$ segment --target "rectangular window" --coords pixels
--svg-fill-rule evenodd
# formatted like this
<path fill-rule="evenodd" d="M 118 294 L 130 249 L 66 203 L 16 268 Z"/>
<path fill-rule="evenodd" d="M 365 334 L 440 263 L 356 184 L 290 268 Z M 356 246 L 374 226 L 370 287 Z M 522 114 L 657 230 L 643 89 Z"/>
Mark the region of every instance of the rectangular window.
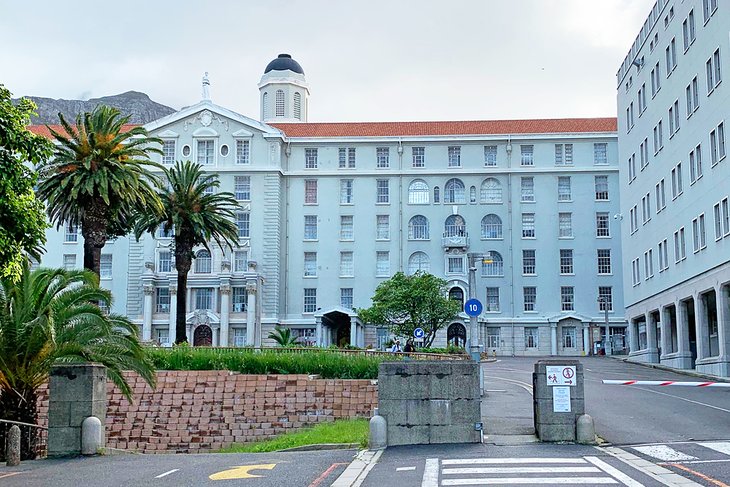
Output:
<path fill-rule="evenodd" d="M 705 215 L 701 214 L 698 219 L 699 221 L 699 225 L 700 249 L 704 249 L 706 246 L 706 238 L 705 219 Z"/>
<path fill-rule="evenodd" d="M 560 249 L 560 274 L 574 274 L 573 255 L 573 249 Z"/>
<path fill-rule="evenodd" d="M 611 249 L 597 249 L 597 257 L 598 275 L 606 275 L 612 273 L 611 262 Z"/>
<path fill-rule="evenodd" d="M 655 187 L 656 197 L 656 209 L 657 213 L 658 213 L 666 208 L 665 189 L 665 182 L 662 178 L 659 183 L 657 183 Z"/>
<path fill-rule="evenodd" d="M 722 160 L 726 155 L 726 150 L 724 132 L 724 122 L 719 124 L 717 129 L 718 135 L 718 151 L 719 159 Z"/>
<path fill-rule="evenodd" d="M 246 345 L 246 328 L 233 328 L 233 345 L 236 347 L 242 347 Z"/>
<path fill-rule="evenodd" d="M 676 67 L 677 62 L 676 59 L 676 42 L 674 37 L 670 42 L 665 51 L 666 64 L 667 74 L 668 78 Z"/>
<path fill-rule="evenodd" d="M 596 237 L 610 237 L 609 224 L 609 214 L 606 212 L 597 212 L 596 215 Z"/>
<path fill-rule="evenodd" d="M 248 140 L 236 140 L 236 164 L 250 164 L 250 145 Z"/>
<path fill-rule="evenodd" d="M 389 147 L 377 147 L 376 150 L 376 160 L 377 158 L 376 167 L 379 168 L 389 168 Z"/>
<path fill-rule="evenodd" d="M 349 310 L 353 309 L 353 288 L 341 288 L 340 304 L 343 309 Z"/>
<path fill-rule="evenodd" d="M 304 181 L 305 183 L 305 193 L 304 204 L 317 204 L 318 198 L 318 182 L 319 181 L 315 180 L 308 179 Z"/>
<path fill-rule="evenodd" d="M 577 348 L 576 331 L 576 326 L 562 326 L 562 342 L 563 348 Z"/>
<path fill-rule="evenodd" d="M 521 177 L 521 202 L 535 202 L 534 185 L 534 177 Z"/>
<path fill-rule="evenodd" d="M 536 275 L 536 250 L 522 250 L 522 270 L 524 275 Z"/>
<path fill-rule="evenodd" d="M 425 147 L 412 147 L 412 167 L 425 167 Z"/>
<path fill-rule="evenodd" d="M 237 227 L 238 233 L 238 238 L 247 238 L 250 236 L 249 232 L 250 214 L 246 212 L 235 212 L 236 220 L 235 222 Z"/>
<path fill-rule="evenodd" d="M 654 156 L 663 148 L 663 124 L 661 119 L 654 128 L 653 134 L 654 144 Z M 646 154 L 646 162 L 648 165 L 648 154 Z"/>
<path fill-rule="evenodd" d="M 489 145 L 484 147 L 484 166 L 497 166 L 497 145 Z"/>
<path fill-rule="evenodd" d="M 64 242 L 78 242 L 78 228 L 76 225 L 68 224 L 65 227 L 65 231 Z"/>
<path fill-rule="evenodd" d="M 627 170 L 629 182 L 630 183 L 636 178 L 635 159 L 635 152 L 628 160 L 628 172 Z"/>
<path fill-rule="evenodd" d="M 501 343 L 500 336 L 500 327 L 487 327 L 486 347 L 489 349 L 495 350 L 499 348 Z"/>
<path fill-rule="evenodd" d="M 112 278 L 112 254 L 101 254 L 100 259 L 100 278 L 104 279 L 108 279 Z"/>
<path fill-rule="evenodd" d="M 318 148 L 305 148 L 305 169 L 318 169 Z"/>
<path fill-rule="evenodd" d="M 538 348 L 539 344 L 539 333 L 537 327 L 524 327 L 525 348 Z"/>
<path fill-rule="evenodd" d="M 535 213 L 522 213 L 522 238 L 535 238 Z"/>
<path fill-rule="evenodd" d="M 162 152 L 163 150 L 162 159 L 162 163 L 166 165 L 171 165 L 175 163 L 176 141 L 174 140 L 164 140 L 163 145 Z"/>
<path fill-rule="evenodd" d="M 317 303 L 317 288 L 304 288 L 304 292 L 303 313 L 313 313 L 316 311 Z"/>
<path fill-rule="evenodd" d="M 599 165 L 604 165 L 608 164 L 607 155 L 607 143 L 594 143 L 594 164 Z"/>
<path fill-rule="evenodd" d="M 534 166 L 534 157 L 533 159 L 534 151 L 534 145 L 521 145 L 521 166 Z"/>
<path fill-rule="evenodd" d="M 715 239 L 717 240 L 721 239 L 723 235 L 722 228 L 722 218 L 721 214 L 720 203 L 716 203 L 713 208 L 714 212 Z"/>
<path fill-rule="evenodd" d="M 354 277 L 354 255 L 352 251 L 347 251 L 343 252 L 340 252 L 340 277 Z"/>
<path fill-rule="evenodd" d="M 612 286 L 600 286 L 598 289 L 598 293 L 599 311 L 603 311 L 607 310 L 609 311 L 613 311 L 612 300 Z"/>
<path fill-rule="evenodd" d="M 563 148 L 563 144 L 555 144 L 555 165 L 563 165 L 564 163 Z"/>
<path fill-rule="evenodd" d="M 376 215 L 376 240 L 390 240 L 389 225 L 389 215 Z"/>
<path fill-rule="evenodd" d="M 376 202 L 380 204 L 385 204 L 389 203 L 389 180 L 385 179 L 376 179 L 377 191 L 377 195 Z"/>
<path fill-rule="evenodd" d="M 203 165 L 209 165 L 214 163 L 214 146 L 215 144 L 213 140 L 197 140 L 197 163 Z"/>
<path fill-rule="evenodd" d="M 721 202 L 723 232 L 723 236 L 730 236 L 730 210 L 728 202 L 728 198 L 724 198 Z"/>
<path fill-rule="evenodd" d="M 464 260 L 462 256 L 457 257 L 448 257 L 447 265 L 448 265 L 447 273 L 452 274 L 464 274 Z"/>
<path fill-rule="evenodd" d="M 634 117 L 633 102 L 631 102 L 627 108 L 626 110 L 626 114 L 627 132 L 631 130 L 633 128 L 634 124 Z"/>
<path fill-rule="evenodd" d="M 535 311 L 536 307 L 536 287 L 523 287 L 523 295 L 524 311 L 530 312 L 531 311 Z"/>
<path fill-rule="evenodd" d="M 684 21 L 682 25 L 683 35 L 683 41 L 684 51 L 686 52 L 694 41 L 696 36 L 695 30 L 695 26 L 694 13 L 692 8 L 689 13 L 687 18 Z"/>
<path fill-rule="evenodd" d="M 169 287 L 160 287 L 156 289 L 156 313 L 170 313 L 170 293 Z"/>
<path fill-rule="evenodd" d="M 559 176 L 558 179 L 558 201 L 572 201 L 571 184 L 571 180 L 570 176 Z"/>
<path fill-rule="evenodd" d="M 561 286 L 561 311 L 574 311 L 574 286 Z"/>
<path fill-rule="evenodd" d="M 340 182 L 340 204 L 353 204 L 353 179 L 341 179 Z"/>
<path fill-rule="evenodd" d="M 376 277 L 389 277 L 390 271 L 389 251 L 377 251 L 376 254 Z"/>
<path fill-rule="evenodd" d="M 355 168 L 356 162 L 356 154 L 354 146 L 349 148 L 339 148 L 339 168 Z"/>
<path fill-rule="evenodd" d="M 675 264 L 686 258 L 684 230 L 684 229 L 683 227 L 674 232 L 674 242 Z"/>
<path fill-rule="evenodd" d="M 717 87 L 721 81 L 720 54 L 719 47 L 713 54 L 713 56 L 708 59 L 706 63 L 707 90 L 708 96 L 714 91 L 715 87 Z"/>
<path fill-rule="evenodd" d="M 461 146 L 448 146 L 448 167 L 461 167 L 460 156 Z"/>
<path fill-rule="evenodd" d="M 572 213 L 565 213 L 561 212 L 559 215 L 559 238 L 569 238 L 573 237 L 572 226 Z"/>
<path fill-rule="evenodd" d="M 234 196 L 237 201 L 250 201 L 250 176 L 234 176 Z"/>
<path fill-rule="evenodd" d="M 490 312 L 499 312 L 500 310 L 499 287 L 486 287 L 486 296 L 485 311 Z"/>
<path fill-rule="evenodd" d="M 170 251 L 160 251 L 158 254 L 158 273 L 167 273 L 171 272 L 172 268 L 172 255 Z"/>
<path fill-rule="evenodd" d="M 608 180 L 608 176 L 595 176 L 595 199 L 604 201 L 609 199 Z"/>
<path fill-rule="evenodd" d="M 231 292 L 232 300 L 232 312 L 237 313 L 247 312 L 248 293 L 246 287 L 232 287 Z"/>
<path fill-rule="evenodd" d="M 693 240 L 693 250 L 696 254 L 700 249 L 699 223 L 698 219 L 696 218 L 692 220 Z"/>
<path fill-rule="evenodd" d="M 639 111 L 639 117 L 646 109 L 646 89 L 645 84 L 642 84 L 642 85 L 639 89 L 637 96 L 637 100 Z"/>
<path fill-rule="evenodd" d="M 304 218 L 304 240 L 317 240 L 318 234 L 317 216 L 313 215 L 305 215 Z"/>
<path fill-rule="evenodd" d="M 247 260 L 248 252 L 246 251 L 238 250 L 233 252 L 234 264 L 234 272 L 243 272 L 247 271 Z"/>
<path fill-rule="evenodd" d="M 640 284 L 640 272 L 639 259 L 637 258 L 632 261 L 632 286 L 636 286 Z"/>
<path fill-rule="evenodd" d="M 316 252 L 304 252 L 304 277 L 317 277 L 317 256 Z"/>
<path fill-rule="evenodd" d="M 194 289 L 195 299 L 195 310 L 213 310 L 213 288 L 198 288 Z"/>
<path fill-rule="evenodd" d="M 340 215 L 340 240 L 346 241 L 350 241 L 354 239 L 354 226 L 353 222 L 354 218 L 352 215 Z"/>

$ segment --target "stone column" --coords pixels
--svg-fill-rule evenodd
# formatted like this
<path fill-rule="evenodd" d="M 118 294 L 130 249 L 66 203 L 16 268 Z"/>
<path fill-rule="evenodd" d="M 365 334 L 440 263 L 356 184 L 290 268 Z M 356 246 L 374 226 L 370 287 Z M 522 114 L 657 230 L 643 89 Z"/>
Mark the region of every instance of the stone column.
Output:
<path fill-rule="evenodd" d="M 228 347 L 229 327 L 231 306 L 230 305 L 230 300 L 231 288 L 229 284 L 221 284 L 220 291 L 221 289 L 221 312 L 219 336 L 219 346 L 224 347 Z"/>
<path fill-rule="evenodd" d="M 630 319 L 630 352 L 637 352 L 639 349 L 639 327 L 638 322 L 634 319 Z"/>
<path fill-rule="evenodd" d="M 316 335 L 315 337 L 317 346 L 321 347 L 322 345 L 323 347 L 324 339 L 323 334 L 322 317 L 316 317 Z"/>
<path fill-rule="evenodd" d="M 584 324 L 583 331 L 583 348 L 585 355 L 589 355 L 591 354 L 590 343 L 590 328 L 588 324 Z"/>
<path fill-rule="evenodd" d="M 212 333 L 212 346 L 220 346 L 220 327 L 211 327 Z"/>
<path fill-rule="evenodd" d="M 671 328 L 672 324 L 668 306 L 662 306 L 660 310 L 661 348 L 661 354 L 662 356 L 667 355 L 673 352 L 672 345 Z M 658 361 L 661 363 L 661 355 Z"/>
<path fill-rule="evenodd" d="M 701 360 L 709 356 L 707 317 L 706 307 L 701 294 L 696 293 L 694 296 L 695 322 L 697 347 L 697 360 Z"/>
<path fill-rule="evenodd" d="M 350 317 L 350 344 L 354 346 L 359 346 L 357 345 L 358 337 L 357 326 L 357 322 L 354 318 Z"/>
<path fill-rule="evenodd" d="M 551 355 L 555 356 L 558 354 L 557 345 L 557 323 L 550 323 L 551 341 Z"/>
<path fill-rule="evenodd" d="M 170 300 L 169 321 L 168 328 L 169 340 L 171 344 L 174 344 L 176 340 L 176 324 L 177 302 L 177 287 L 172 285 L 169 286 Z"/>
<path fill-rule="evenodd" d="M 715 289 L 716 294 L 718 329 L 719 353 L 720 360 L 726 362 L 730 361 L 730 286 L 716 286 Z"/>
<path fill-rule="evenodd" d="M 647 350 L 648 354 L 647 361 L 651 363 L 658 363 L 658 356 L 656 327 L 656 323 L 653 317 L 653 313 L 647 312 L 645 315 L 645 319 L 647 334 Z"/>
<path fill-rule="evenodd" d="M 690 354 L 689 326 L 685 302 L 676 299 L 675 304 L 677 326 L 677 330 L 678 352 L 681 354 Z"/>
<path fill-rule="evenodd" d="M 247 307 L 246 330 L 246 346 L 256 346 L 256 288 L 255 283 L 247 283 Z"/>
<path fill-rule="evenodd" d="M 143 286 L 144 298 L 143 313 L 142 341 L 151 341 L 152 320 L 153 306 L 153 296 L 156 288 L 150 283 Z"/>

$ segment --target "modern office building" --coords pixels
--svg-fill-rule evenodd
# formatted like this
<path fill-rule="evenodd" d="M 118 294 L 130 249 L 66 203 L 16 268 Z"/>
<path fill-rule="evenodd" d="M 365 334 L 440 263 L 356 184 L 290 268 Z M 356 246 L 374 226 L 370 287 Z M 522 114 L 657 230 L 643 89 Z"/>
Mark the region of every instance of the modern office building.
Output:
<path fill-rule="evenodd" d="M 726 376 L 730 375 L 730 211 L 728 205 L 730 190 L 730 165 L 726 157 L 724 121 L 730 110 L 730 92 L 722 78 L 728 73 L 730 14 L 727 4 L 713 0 L 657 0 L 617 75 L 619 121 L 618 125 L 623 252 L 628 267 L 624 277 L 624 293 L 630 330 L 630 354 L 633 359 Z"/>
<path fill-rule="evenodd" d="M 231 345 L 266 344 L 269 331 L 276 325 L 289 327 L 306 343 L 381 346 L 389 338 L 386 330 L 361 322 L 353 308 L 369 307 L 376 286 L 397 272 L 427 271 L 447 280 L 449 296 L 462 302 L 469 296 L 467 253 L 480 254 L 475 295 L 484 303 L 479 338 L 489 351 L 509 355 L 578 355 L 592 352 L 602 333 L 613 336 L 608 346 L 620 352 L 625 348 L 619 223 L 613 218 L 619 211 L 618 155 L 615 118 L 438 122 L 308 123 L 309 91 L 302 67 L 288 55 L 280 55 L 267 66 L 260 85 L 260 122 L 212 103 L 206 78 L 201 102 L 145 126 L 151 134 L 164 140 L 163 154 L 157 161 L 165 165 L 188 158 L 219 174 L 222 191 L 231 191 L 242 205 L 236 217 L 240 239 L 234 250 L 197 251 L 186 295 L 178 293 L 169 235 L 148 236 L 137 242 L 126 237 L 110 243 L 103 249 L 101 279 L 117 299 L 112 307 L 140 323 L 144 339 L 173 342 L 176 299 L 188 300 L 188 335 L 195 344 Z M 50 233 L 45 264 L 73 267 L 82 263 L 82 238 L 75 228 Z M 469 319 L 463 313 L 438 336 L 435 346 L 466 343 Z"/>

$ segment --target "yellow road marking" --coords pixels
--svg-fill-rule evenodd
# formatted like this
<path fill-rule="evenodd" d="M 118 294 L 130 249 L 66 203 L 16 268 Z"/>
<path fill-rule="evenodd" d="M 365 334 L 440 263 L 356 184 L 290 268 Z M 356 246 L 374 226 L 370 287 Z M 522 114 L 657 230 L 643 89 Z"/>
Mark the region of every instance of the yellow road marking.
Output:
<path fill-rule="evenodd" d="M 730 487 L 729 485 L 723 482 L 713 478 L 705 475 L 701 473 L 679 464 L 671 463 L 667 465 L 673 466 L 681 470 L 685 471 L 694 475 L 710 483 L 719 487 Z"/>
<path fill-rule="evenodd" d="M 246 479 L 247 478 L 256 478 L 263 477 L 260 475 L 255 475 L 248 472 L 254 470 L 272 470 L 277 464 L 262 464 L 260 465 L 255 465 L 237 466 L 230 469 L 215 473 L 209 476 L 209 479 L 214 480 Z"/>

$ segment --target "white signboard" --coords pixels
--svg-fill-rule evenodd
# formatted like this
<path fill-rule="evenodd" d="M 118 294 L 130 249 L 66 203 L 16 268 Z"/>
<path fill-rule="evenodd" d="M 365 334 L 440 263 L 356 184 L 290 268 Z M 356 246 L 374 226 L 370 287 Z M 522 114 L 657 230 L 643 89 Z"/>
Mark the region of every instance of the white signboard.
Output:
<path fill-rule="evenodd" d="M 557 386 L 552 388 L 553 394 L 553 412 L 571 412 L 570 395 L 570 387 L 564 386 Z"/>
<path fill-rule="evenodd" d="M 548 386 L 576 386 L 576 366 L 546 366 L 546 378 Z"/>

